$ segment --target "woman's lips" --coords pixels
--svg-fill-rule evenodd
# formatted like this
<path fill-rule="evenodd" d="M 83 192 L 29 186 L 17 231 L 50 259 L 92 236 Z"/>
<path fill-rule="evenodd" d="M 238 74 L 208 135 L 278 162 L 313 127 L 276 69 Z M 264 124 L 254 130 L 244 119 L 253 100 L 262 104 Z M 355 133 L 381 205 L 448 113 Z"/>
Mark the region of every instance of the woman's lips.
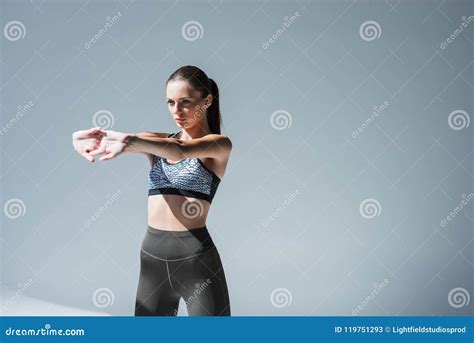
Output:
<path fill-rule="evenodd" d="M 174 120 L 181 123 L 186 121 L 186 119 L 181 119 L 177 118 L 177 119 Z"/>

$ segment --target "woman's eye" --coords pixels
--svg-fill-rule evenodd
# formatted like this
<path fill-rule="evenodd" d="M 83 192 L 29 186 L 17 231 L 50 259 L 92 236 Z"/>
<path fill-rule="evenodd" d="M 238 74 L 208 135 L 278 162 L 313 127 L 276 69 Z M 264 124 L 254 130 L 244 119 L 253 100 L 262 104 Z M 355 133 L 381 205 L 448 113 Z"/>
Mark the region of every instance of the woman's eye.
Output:
<path fill-rule="evenodd" d="M 184 105 L 185 104 L 187 104 L 191 101 L 187 100 L 183 100 Z"/>

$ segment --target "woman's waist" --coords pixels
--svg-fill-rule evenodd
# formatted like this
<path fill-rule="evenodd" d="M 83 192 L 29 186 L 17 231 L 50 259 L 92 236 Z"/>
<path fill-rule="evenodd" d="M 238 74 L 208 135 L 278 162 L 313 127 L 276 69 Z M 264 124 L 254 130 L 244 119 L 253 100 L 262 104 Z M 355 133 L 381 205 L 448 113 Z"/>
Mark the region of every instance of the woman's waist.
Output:
<path fill-rule="evenodd" d="M 186 231 L 192 228 L 198 228 L 206 226 L 207 215 L 202 215 L 195 218 L 187 218 L 183 216 L 177 216 L 173 214 L 166 214 L 158 212 L 149 211 L 148 216 L 148 225 L 155 228 L 159 228 L 163 230 L 176 231 Z"/>
<path fill-rule="evenodd" d="M 141 249 L 143 253 L 155 258 L 165 260 L 179 260 L 193 257 L 213 251 L 216 247 L 206 226 L 199 227 L 185 230 L 172 230 L 163 228 L 159 228 L 148 225 L 145 236 L 142 243 Z"/>
<path fill-rule="evenodd" d="M 166 228 L 170 227 L 175 228 L 179 227 L 183 229 L 191 227 L 192 228 L 201 227 L 205 225 L 207 216 L 210 206 L 210 204 L 204 201 L 196 199 L 187 199 L 181 196 L 164 197 L 162 196 L 153 196 L 148 198 L 148 224 L 153 227 Z"/>

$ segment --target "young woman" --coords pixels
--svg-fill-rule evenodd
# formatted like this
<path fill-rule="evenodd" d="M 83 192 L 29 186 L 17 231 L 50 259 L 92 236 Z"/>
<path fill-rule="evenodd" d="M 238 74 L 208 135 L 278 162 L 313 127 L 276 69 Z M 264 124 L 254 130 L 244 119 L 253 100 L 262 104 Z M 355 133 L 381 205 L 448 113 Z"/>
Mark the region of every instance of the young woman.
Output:
<path fill-rule="evenodd" d="M 96 128 L 75 132 L 73 136 L 74 147 L 84 157 L 93 163 L 95 155 L 104 154 L 99 160 L 107 160 L 127 152 L 144 153 L 152 164 L 148 180 L 148 227 L 141 247 L 140 258 L 140 273 L 136 298 L 135 315 L 176 315 L 180 298 L 185 301 L 189 315 L 231 316 L 230 304 L 226 280 L 219 253 L 213 242 L 206 226 L 206 219 L 212 200 L 223 177 L 232 147 L 231 139 L 219 133 L 221 121 L 218 86 L 200 69 L 193 66 L 184 66 L 175 71 L 168 79 L 166 86 L 168 108 L 179 129 L 175 134 L 145 132 L 137 134 L 130 134 Z"/>

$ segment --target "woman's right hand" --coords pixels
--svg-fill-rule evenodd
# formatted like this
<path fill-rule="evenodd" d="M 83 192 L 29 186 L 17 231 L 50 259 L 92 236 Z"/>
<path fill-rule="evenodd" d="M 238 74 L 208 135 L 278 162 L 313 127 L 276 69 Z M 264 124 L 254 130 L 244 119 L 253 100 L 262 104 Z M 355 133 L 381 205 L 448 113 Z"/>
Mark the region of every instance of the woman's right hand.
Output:
<path fill-rule="evenodd" d="M 100 127 L 96 127 L 86 130 L 82 130 L 74 132 L 72 136 L 73 144 L 75 150 L 82 156 L 90 162 L 94 162 L 95 160 L 93 156 L 90 153 L 98 149 L 100 146 L 102 139 L 106 134 Z"/>

